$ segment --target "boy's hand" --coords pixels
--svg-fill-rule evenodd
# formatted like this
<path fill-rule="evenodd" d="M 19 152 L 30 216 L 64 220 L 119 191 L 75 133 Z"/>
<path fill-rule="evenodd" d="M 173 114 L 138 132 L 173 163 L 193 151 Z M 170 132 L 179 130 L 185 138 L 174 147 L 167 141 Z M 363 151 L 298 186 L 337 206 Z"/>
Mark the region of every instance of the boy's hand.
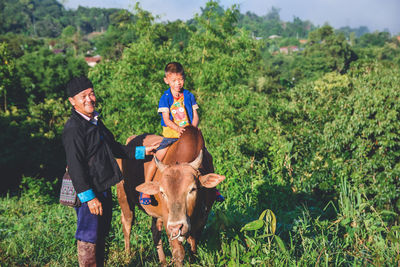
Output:
<path fill-rule="evenodd" d="M 178 126 L 177 131 L 179 135 L 179 138 L 180 136 L 185 130 L 185 128 L 183 127 Z"/>
<path fill-rule="evenodd" d="M 145 146 L 145 154 L 148 155 L 154 155 L 161 142 L 161 141 L 162 140 L 158 141 L 148 146 Z"/>

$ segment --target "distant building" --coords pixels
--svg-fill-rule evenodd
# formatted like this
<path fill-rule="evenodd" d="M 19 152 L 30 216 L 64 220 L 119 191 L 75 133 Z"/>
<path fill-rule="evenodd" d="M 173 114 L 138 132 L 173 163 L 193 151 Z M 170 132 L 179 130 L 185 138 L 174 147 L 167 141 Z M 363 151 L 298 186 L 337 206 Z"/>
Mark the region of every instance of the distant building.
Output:
<path fill-rule="evenodd" d="M 281 38 L 281 36 L 277 35 L 272 35 L 267 38 L 272 39 Z"/>
<path fill-rule="evenodd" d="M 280 47 L 279 49 L 280 53 L 284 54 L 288 54 L 289 52 L 289 47 L 285 46 L 286 47 Z"/>
<path fill-rule="evenodd" d="M 301 44 L 306 44 L 307 43 L 307 39 L 300 39 L 299 42 Z"/>
<path fill-rule="evenodd" d="M 397 35 L 397 39 L 400 43 L 400 34 L 398 37 Z"/>
<path fill-rule="evenodd" d="M 100 62 L 102 58 L 101 57 L 100 55 L 95 55 L 97 56 L 89 57 L 85 57 L 85 60 L 90 67 L 94 67 L 96 64 Z"/>
<path fill-rule="evenodd" d="M 284 46 L 286 47 L 281 47 L 279 48 L 279 52 L 283 54 L 288 54 L 294 52 L 298 52 L 299 50 L 298 46 Z"/>

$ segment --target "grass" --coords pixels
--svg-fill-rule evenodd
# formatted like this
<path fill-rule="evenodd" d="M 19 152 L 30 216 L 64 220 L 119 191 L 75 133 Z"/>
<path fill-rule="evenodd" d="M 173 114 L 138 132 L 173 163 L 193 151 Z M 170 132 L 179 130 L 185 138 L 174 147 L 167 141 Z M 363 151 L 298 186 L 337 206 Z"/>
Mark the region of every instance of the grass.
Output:
<path fill-rule="evenodd" d="M 60 205 L 44 203 L 40 198 L 22 197 L 5 197 L 0 200 L 0 241 L 0 261 L 7 266 L 21 266 L 25 265 L 36 266 L 40 266 L 47 264 L 54 266 L 70 266 L 76 264 L 76 254 L 73 228 L 74 222 L 74 211 Z"/>
<path fill-rule="evenodd" d="M 258 218 L 262 211 L 253 207 L 246 213 L 247 207 L 228 198 L 224 203 L 215 205 L 199 245 L 197 258 L 190 266 L 265 266 L 276 265 L 298 266 L 367 265 L 392 266 L 400 264 L 400 230 L 396 223 L 397 215 L 388 211 L 378 212 L 369 203 L 368 199 L 353 190 L 344 180 L 336 205 L 333 201 L 327 205 L 312 196 L 283 194 L 284 189 L 271 186 L 268 197 L 276 200 L 268 201 L 272 211 L 276 216 L 276 225 L 271 228 L 271 218 L 259 227 L 251 227 L 241 231 L 244 226 L 250 224 L 256 225 L 255 220 L 267 220 L 267 217 Z M 48 195 L 32 196 L 32 189 L 26 189 L 18 196 L 5 196 L 0 199 L 0 261 L 3 266 L 77 266 L 76 246 L 74 235 L 76 220 L 75 211 L 71 208 L 62 206 L 57 203 L 57 198 Z M 151 238 L 150 225 L 151 219 L 142 212 L 137 211 L 137 221 L 133 228 L 131 240 L 131 250 L 129 254 L 125 253 L 118 204 L 115 200 L 107 264 L 111 266 L 154 266 L 158 264 L 157 254 Z M 169 261 L 172 255 L 166 246 L 165 250 Z M 246 198 L 246 192 L 239 192 L 240 188 L 233 188 L 240 193 Z M 282 205 L 285 200 L 292 203 Z"/>

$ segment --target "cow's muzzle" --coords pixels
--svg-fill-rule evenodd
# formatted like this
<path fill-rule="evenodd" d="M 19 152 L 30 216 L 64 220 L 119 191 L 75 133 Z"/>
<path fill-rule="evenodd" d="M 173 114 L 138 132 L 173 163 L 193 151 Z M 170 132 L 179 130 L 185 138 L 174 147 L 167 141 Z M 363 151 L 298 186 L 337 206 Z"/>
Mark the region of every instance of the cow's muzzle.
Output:
<path fill-rule="evenodd" d="M 188 225 L 185 223 L 177 223 L 173 224 L 168 224 L 168 226 L 167 226 L 170 233 L 170 241 L 177 239 L 179 240 L 177 241 L 183 241 L 185 238 L 185 234 L 187 234 L 188 230 Z"/>
<path fill-rule="evenodd" d="M 181 231 L 179 228 L 179 231 L 177 235 L 175 236 L 173 236 L 173 232 L 171 232 L 170 239 L 170 241 L 177 239 L 180 241 L 183 241 L 183 236 L 181 236 Z"/>

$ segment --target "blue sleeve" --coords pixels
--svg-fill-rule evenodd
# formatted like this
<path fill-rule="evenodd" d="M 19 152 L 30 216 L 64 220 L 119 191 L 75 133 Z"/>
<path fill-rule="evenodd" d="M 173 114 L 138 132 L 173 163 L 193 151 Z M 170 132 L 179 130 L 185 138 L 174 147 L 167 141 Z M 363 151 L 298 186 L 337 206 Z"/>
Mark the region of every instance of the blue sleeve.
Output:
<path fill-rule="evenodd" d="M 191 102 L 192 106 L 197 105 L 197 103 L 195 97 L 192 93 L 190 93 L 191 95 Z"/>
<path fill-rule="evenodd" d="M 159 110 L 161 108 L 168 108 L 169 110 L 168 99 L 168 98 L 166 94 L 163 94 L 160 99 L 159 102 L 159 107 L 158 105 Z M 159 113 L 161 112 L 159 111 L 158 111 Z"/>
<path fill-rule="evenodd" d="M 135 149 L 135 158 L 138 159 L 145 159 L 145 146 L 137 146 Z"/>
<path fill-rule="evenodd" d="M 92 189 L 89 189 L 89 190 L 79 193 L 78 196 L 81 202 L 83 203 L 91 200 L 95 198 L 96 197 Z"/>

